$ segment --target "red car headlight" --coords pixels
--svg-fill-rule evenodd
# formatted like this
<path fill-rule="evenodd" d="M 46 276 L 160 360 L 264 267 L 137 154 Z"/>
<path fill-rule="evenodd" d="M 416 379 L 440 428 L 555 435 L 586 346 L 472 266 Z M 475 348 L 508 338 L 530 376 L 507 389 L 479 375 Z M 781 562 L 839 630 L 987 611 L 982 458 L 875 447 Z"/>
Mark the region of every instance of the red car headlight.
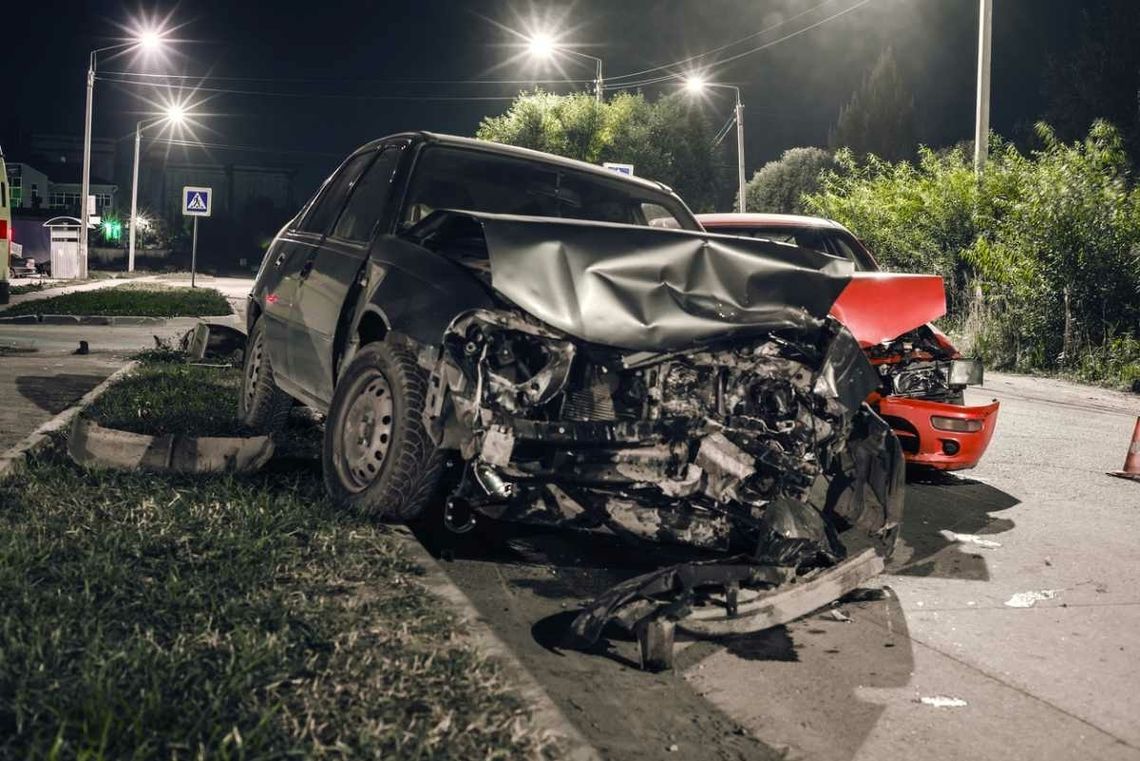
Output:
<path fill-rule="evenodd" d="M 976 432 L 982 429 L 982 421 L 978 420 L 964 419 L 955 418 L 940 416 L 931 416 L 931 425 L 936 429 L 945 431 L 960 432 Z"/>

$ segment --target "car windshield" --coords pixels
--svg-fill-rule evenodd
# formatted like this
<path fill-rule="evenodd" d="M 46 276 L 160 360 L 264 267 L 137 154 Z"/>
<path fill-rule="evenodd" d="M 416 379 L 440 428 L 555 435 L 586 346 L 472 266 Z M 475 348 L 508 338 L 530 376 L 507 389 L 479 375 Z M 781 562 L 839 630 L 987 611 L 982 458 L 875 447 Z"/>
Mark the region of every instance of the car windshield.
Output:
<path fill-rule="evenodd" d="M 859 271 L 876 271 L 878 267 L 857 242 L 841 230 L 830 228 L 779 226 L 762 227 L 758 226 L 745 226 L 739 227 L 718 226 L 709 228 L 713 232 L 744 237 L 762 238 L 778 242 L 783 242 L 852 260 Z"/>
<path fill-rule="evenodd" d="M 631 183 L 536 160 L 511 157 L 491 152 L 445 146 L 430 146 L 419 158 L 401 220 L 406 225 L 414 225 L 436 210 L 443 209 L 575 219 L 638 225 L 660 224 L 660 220 L 671 218 L 682 229 L 699 230 L 699 226 L 689 212 L 673 196 Z"/>

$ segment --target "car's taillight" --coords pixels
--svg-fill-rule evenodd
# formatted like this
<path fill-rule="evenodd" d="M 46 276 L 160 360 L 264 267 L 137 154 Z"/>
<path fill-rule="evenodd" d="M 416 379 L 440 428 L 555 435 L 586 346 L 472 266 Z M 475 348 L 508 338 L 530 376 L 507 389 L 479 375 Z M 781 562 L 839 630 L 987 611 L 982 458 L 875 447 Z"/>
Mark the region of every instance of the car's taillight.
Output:
<path fill-rule="evenodd" d="M 8 222 L 5 220 L 0 220 L 0 240 L 8 240 L 9 236 L 8 227 Z"/>
<path fill-rule="evenodd" d="M 978 420 L 963 419 L 938 416 L 931 416 L 931 425 L 936 429 L 945 431 L 964 432 L 976 432 L 982 429 L 982 421 Z"/>

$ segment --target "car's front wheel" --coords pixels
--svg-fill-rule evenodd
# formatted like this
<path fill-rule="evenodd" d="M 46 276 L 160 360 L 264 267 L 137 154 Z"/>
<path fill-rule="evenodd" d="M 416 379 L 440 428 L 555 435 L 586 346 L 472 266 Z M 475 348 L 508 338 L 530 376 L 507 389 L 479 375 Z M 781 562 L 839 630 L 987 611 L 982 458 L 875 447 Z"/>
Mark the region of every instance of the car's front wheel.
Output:
<path fill-rule="evenodd" d="M 239 420 L 251 430 L 266 433 L 275 433 L 281 430 L 285 424 L 294 401 L 276 386 L 266 343 L 265 319 L 262 315 L 255 322 L 247 339 L 243 368 L 243 382 L 238 407 Z"/>
<path fill-rule="evenodd" d="M 366 515 L 409 521 L 421 513 L 439 480 L 442 459 L 423 426 L 422 419 L 427 387 L 425 375 L 410 351 L 379 341 L 361 348 L 338 380 L 326 422 L 322 455 L 324 479 L 329 494 L 337 501 Z"/>

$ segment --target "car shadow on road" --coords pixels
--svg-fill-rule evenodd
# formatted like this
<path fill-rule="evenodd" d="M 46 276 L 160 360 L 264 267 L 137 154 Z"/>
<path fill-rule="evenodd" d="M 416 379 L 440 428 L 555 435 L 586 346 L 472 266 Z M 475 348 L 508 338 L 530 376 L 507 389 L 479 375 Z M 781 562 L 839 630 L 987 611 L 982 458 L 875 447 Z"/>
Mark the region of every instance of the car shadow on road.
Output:
<path fill-rule="evenodd" d="M 887 573 L 915 576 L 929 576 L 987 582 L 990 577 L 984 554 L 1001 545 L 999 535 L 1012 529 L 1015 524 L 1010 518 L 992 515 L 1021 503 L 1019 499 L 976 479 L 943 472 L 915 470 L 908 473 L 906 502 L 899 543 L 887 568 Z"/>
<path fill-rule="evenodd" d="M 57 414 L 70 406 L 77 400 L 104 380 L 105 375 L 74 374 L 60 374 L 47 376 L 20 376 L 15 379 L 16 388 L 19 394 L 39 408 L 53 414 Z"/>

